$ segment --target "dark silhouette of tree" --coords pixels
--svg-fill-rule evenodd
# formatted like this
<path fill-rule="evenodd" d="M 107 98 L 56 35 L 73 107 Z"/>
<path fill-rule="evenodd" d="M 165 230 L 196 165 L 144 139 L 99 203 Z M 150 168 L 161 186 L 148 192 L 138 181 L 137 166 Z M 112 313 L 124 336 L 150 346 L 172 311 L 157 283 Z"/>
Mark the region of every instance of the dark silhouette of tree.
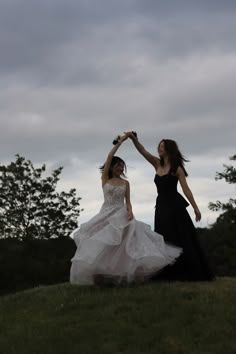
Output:
<path fill-rule="evenodd" d="M 236 225 L 236 199 L 232 198 L 231 197 L 227 203 L 223 203 L 219 201 L 217 201 L 214 203 L 209 203 L 209 208 L 214 211 L 222 210 L 223 212 L 217 219 L 216 223 L 227 223 Z M 215 179 L 217 180 L 221 179 L 225 179 L 226 182 L 230 184 L 235 184 L 236 182 L 236 168 L 232 165 L 223 165 L 225 169 L 223 172 L 217 172 Z M 236 155 L 235 155 L 231 157 L 230 156 L 230 160 L 236 160 Z"/>
<path fill-rule="evenodd" d="M 30 160 L 27 160 L 23 157 L 17 154 L 15 161 L 6 166 L 0 164 L 0 238 L 16 238 L 20 240 L 33 239 L 47 239 L 62 236 L 68 236 L 72 229 L 77 228 L 77 219 L 81 212 L 80 203 L 81 198 L 77 197 L 76 193 L 76 189 L 72 189 L 68 192 L 57 192 L 56 189 L 63 167 L 56 168 L 50 176 L 43 178 L 42 175 L 46 170 L 46 165 L 44 164 L 39 168 L 35 168 Z"/>

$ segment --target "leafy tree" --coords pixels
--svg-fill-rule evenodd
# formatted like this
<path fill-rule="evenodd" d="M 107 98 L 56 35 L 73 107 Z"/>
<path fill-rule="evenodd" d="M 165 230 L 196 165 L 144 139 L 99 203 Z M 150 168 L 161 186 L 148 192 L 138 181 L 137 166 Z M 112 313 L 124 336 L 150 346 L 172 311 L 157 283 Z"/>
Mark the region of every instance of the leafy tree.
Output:
<path fill-rule="evenodd" d="M 236 199 L 232 198 L 231 197 L 227 203 L 223 203 L 219 201 L 217 201 L 214 203 L 209 203 L 209 208 L 214 211 L 222 210 L 223 212 L 217 219 L 216 223 L 227 223 L 231 224 L 236 225 Z M 217 180 L 224 179 L 227 183 L 231 184 L 235 184 L 236 182 L 236 169 L 234 166 L 230 165 L 223 165 L 225 169 L 223 172 L 217 172 L 215 179 Z M 231 157 L 230 156 L 230 160 L 236 160 L 236 155 L 235 155 Z"/>
<path fill-rule="evenodd" d="M 80 199 L 76 194 L 76 189 L 72 189 L 68 192 L 57 192 L 56 189 L 63 166 L 53 170 L 52 175 L 43 178 L 42 175 L 46 170 L 46 165 L 44 164 L 39 168 L 35 168 L 30 160 L 27 160 L 23 157 L 17 154 L 15 161 L 6 166 L 0 164 L 0 238 L 16 238 L 20 240 L 33 239 L 31 238 L 42 239 L 47 239 L 62 236 L 68 236 L 71 230 L 77 227 L 77 219 L 80 214 Z"/>

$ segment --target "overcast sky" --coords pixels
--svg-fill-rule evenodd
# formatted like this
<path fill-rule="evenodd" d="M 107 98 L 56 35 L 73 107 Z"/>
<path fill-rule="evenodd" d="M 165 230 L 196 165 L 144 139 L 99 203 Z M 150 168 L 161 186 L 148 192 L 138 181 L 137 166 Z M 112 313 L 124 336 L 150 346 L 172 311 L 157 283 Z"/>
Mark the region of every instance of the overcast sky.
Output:
<path fill-rule="evenodd" d="M 0 163 L 7 163 L 15 159 L 14 155 L 18 153 L 38 164 L 46 163 L 49 169 L 64 166 L 59 188 L 67 190 L 74 186 L 82 198 L 80 207 L 85 208 L 78 221 L 84 222 L 100 210 L 103 199 L 98 168 L 111 148 L 113 137 L 125 130 L 137 130 L 141 142 L 155 155 L 157 144 L 163 138 L 170 138 L 177 141 L 182 152 L 190 161 L 186 166 L 189 173 L 188 183 L 202 212 L 202 221 L 196 225 L 203 227 L 214 222 L 218 214 L 208 210 L 208 202 L 218 200 L 226 200 L 235 193 L 235 187 L 214 179 L 216 171 L 221 171 L 223 163 L 231 163 L 228 158 L 236 153 L 235 139 L 236 135 L 236 1 L 144 0 L 0 0 L 0 135 Z M 135 217 L 153 225 L 156 190 L 153 182 L 154 170 L 135 150 L 131 142 L 127 141 L 117 154 L 126 160 Z M 190 206 L 189 213 L 194 216 Z"/>

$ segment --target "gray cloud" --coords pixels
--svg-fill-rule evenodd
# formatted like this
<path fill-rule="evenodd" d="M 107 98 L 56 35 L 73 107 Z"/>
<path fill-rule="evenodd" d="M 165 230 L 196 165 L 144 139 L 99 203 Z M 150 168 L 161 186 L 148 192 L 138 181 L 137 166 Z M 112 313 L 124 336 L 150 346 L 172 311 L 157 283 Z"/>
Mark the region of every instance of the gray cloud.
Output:
<path fill-rule="evenodd" d="M 152 58 L 166 61 L 174 57 L 182 57 L 193 52 L 206 51 L 210 48 L 231 51 L 235 46 L 234 38 L 236 26 L 234 19 L 235 4 L 230 1 L 223 2 L 215 1 L 212 7 L 212 1 L 201 2 L 187 1 L 161 3 L 156 1 L 72 1 L 44 1 L 21 0 L 1 3 L 0 24 L 0 42 L 2 49 L 0 69 L 3 74 L 13 77 L 20 76 L 22 80 L 27 79 L 39 84 L 73 84 L 96 83 L 100 84 L 118 77 L 133 69 L 129 62 L 130 57 L 142 57 L 143 53 Z M 120 60 L 123 52 L 124 65 L 118 61 L 119 67 L 113 61 L 117 55 Z"/>

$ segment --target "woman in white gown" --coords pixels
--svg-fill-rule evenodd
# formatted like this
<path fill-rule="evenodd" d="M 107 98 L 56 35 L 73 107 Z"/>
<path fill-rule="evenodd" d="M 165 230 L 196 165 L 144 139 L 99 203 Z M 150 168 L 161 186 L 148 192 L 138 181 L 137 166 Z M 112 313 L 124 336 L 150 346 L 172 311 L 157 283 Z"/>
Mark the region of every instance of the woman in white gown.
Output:
<path fill-rule="evenodd" d="M 102 185 L 104 196 L 104 202 L 98 214 L 87 222 L 82 224 L 72 232 L 71 236 L 76 243 L 77 249 L 73 258 L 70 273 L 70 283 L 75 284 L 88 285 L 106 283 L 111 283 L 116 285 L 120 285 L 143 282 L 147 280 L 156 273 L 160 271 L 166 266 L 174 263 L 176 259 L 182 252 L 181 248 L 165 243 L 162 235 L 152 231 L 150 226 L 134 218 L 130 198 L 130 190 L 129 183 L 125 178 L 124 172 L 125 164 L 122 159 L 114 155 L 121 144 L 129 137 L 125 134 L 111 150 L 104 165 L 101 169 L 102 173 Z"/>

